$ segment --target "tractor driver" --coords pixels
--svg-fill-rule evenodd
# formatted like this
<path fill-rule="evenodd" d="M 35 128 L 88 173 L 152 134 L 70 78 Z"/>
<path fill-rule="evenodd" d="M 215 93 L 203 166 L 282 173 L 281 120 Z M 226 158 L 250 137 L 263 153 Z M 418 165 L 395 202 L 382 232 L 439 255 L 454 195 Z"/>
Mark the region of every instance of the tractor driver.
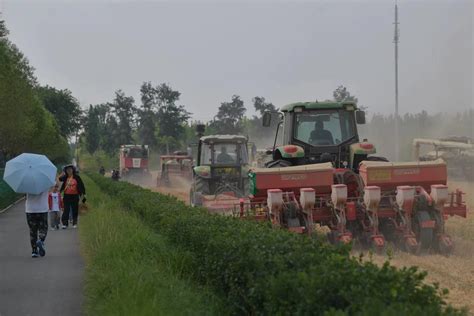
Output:
<path fill-rule="evenodd" d="M 313 145 L 330 145 L 334 144 L 333 136 L 332 135 L 330 131 L 324 129 L 324 127 L 323 122 L 319 120 L 315 122 L 315 129 L 311 132 L 309 140 L 309 143 Z"/>
<path fill-rule="evenodd" d="M 234 163 L 234 159 L 227 153 L 227 149 L 224 145 L 223 147 L 222 145 L 220 154 L 217 157 L 217 163 L 226 164 Z"/>

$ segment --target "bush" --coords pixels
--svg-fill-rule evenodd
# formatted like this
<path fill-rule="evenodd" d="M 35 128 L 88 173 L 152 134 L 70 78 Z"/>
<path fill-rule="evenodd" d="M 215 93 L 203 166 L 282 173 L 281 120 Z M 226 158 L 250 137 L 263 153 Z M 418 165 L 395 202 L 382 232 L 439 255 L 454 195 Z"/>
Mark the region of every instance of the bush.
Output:
<path fill-rule="evenodd" d="M 97 184 L 108 193 L 120 201 L 125 208 L 140 215 L 145 222 L 165 236 L 178 247 L 192 254 L 188 270 L 202 284 L 210 285 L 217 293 L 223 293 L 234 313 L 243 314 L 322 314 L 327 312 L 331 314 L 343 313 L 354 314 L 408 314 L 451 315 L 464 313 L 447 306 L 443 299 L 443 293 L 435 286 L 423 284 L 425 273 L 418 272 L 416 268 L 397 269 L 387 263 L 383 267 L 351 257 L 347 247 L 335 248 L 318 239 L 294 234 L 281 230 L 274 230 L 269 225 L 209 214 L 203 209 L 191 208 L 173 197 L 161 195 L 124 182 L 115 182 L 96 175 L 91 175 Z"/>

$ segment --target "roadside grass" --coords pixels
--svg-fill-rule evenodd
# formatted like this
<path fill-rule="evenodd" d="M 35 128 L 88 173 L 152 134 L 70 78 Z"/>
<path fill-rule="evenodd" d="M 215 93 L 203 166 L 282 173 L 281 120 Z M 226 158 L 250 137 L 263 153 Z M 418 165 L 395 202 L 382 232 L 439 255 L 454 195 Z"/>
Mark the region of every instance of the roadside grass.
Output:
<path fill-rule="evenodd" d="M 226 315 L 221 301 L 206 288 L 196 285 L 188 278 L 184 276 L 187 265 L 188 255 L 169 246 L 165 238 L 151 230 L 135 215 L 125 212 L 120 205 L 101 192 L 94 182 L 84 175 L 88 190 L 89 212 L 82 216 L 80 225 L 81 247 L 86 259 L 85 301 L 85 314 L 91 315 Z"/>

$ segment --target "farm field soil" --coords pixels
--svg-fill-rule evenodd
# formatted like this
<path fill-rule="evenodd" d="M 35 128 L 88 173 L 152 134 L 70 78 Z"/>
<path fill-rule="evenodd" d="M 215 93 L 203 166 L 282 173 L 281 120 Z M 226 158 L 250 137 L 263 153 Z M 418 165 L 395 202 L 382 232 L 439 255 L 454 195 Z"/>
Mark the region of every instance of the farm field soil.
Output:
<path fill-rule="evenodd" d="M 447 288 L 449 291 L 448 302 L 457 307 L 468 307 L 471 315 L 474 315 L 474 219 L 472 212 L 474 209 L 474 183 L 461 181 L 450 181 L 449 186 L 452 189 L 459 188 L 466 192 L 466 198 L 470 212 L 467 219 L 453 217 L 448 219 L 446 226 L 447 232 L 454 240 L 455 246 L 454 253 L 448 257 L 437 255 L 425 255 L 417 256 L 398 251 L 394 253 L 391 264 L 398 267 L 411 266 L 418 266 L 420 269 L 428 272 L 427 281 L 432 283 L 435 282 L 439 283 L 441 288 Z M 383 256 L 379 256 L 375 255 L 373 258 L 374 262 L 381 264 L 388 258 Z"/>

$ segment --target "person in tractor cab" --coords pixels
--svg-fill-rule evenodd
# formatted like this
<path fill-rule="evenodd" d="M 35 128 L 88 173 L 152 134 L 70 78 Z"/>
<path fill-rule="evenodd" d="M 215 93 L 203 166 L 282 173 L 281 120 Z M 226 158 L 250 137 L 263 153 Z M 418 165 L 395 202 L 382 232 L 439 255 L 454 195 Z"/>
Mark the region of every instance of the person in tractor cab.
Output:
<path fill-rule="evenodd" d="M 324 129 L 324 127 L 323 122 L 319 120 L 315 122 L 315 129 L 311 132 L 309 140 L 309 143 L 313 145 L 330 145 L 334 144 L 333 136 L 332 135 L 330 131 Z"/>
<path fill-rule="evenodd" d="M 234 160 L 227 152 L 227 148 L 224 146 L 221 147 L 221 151 L 220 153 L 217 157 L 217 163 L 226 164 L 233 163 L 234 161 Z"/>

